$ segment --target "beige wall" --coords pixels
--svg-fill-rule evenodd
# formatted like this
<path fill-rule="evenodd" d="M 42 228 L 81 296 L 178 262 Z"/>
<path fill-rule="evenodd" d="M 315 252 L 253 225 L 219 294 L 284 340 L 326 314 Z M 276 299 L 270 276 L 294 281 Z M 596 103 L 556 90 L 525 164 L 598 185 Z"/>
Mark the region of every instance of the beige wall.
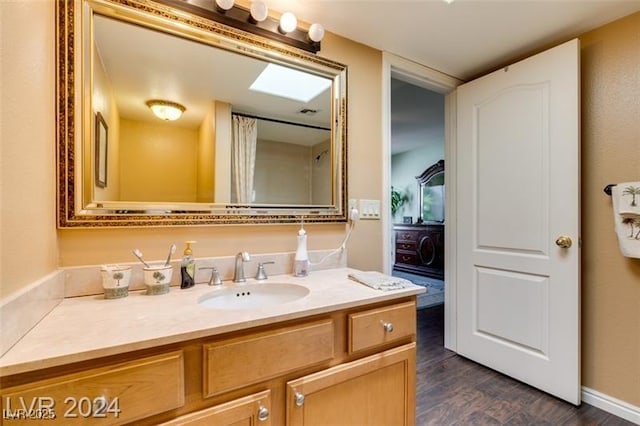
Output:
<path fill-rule="evenodd" d="M 120 196 L 122 201 L 189 202 L 196 202 L 197 180 L 198 129 L 178 127 L 162 121 L 148 122 L 120 119 Z"/>
<path fill-rule="evenodd" d="M 215 102 L 212 101 L 199 128 L 198 139 L 197 166 L 197 193 L 196 202 L 206 202 L 210 203 L 214 201 L 215 175 L 214 170 L 216 149 L 215 151 L 215 133 L 216 129 L 215 116 Z"/>
<path fill-rule="evenodd" d="M 327 205 L 332 203 L 332 192 L 331 162 L 332 154 L 329 140 L 313 145 L 311 154 L 312 158 L 311 164 L 312 176 L 312 204 L 317 205 Z M 320 156 L 317 161 L 318 156 Z"/>
<path fill-rule="evenodd" d="M 382 125 L 381 121 L 382 99 L 382 52 L 367 47 L 361 44 L 350 42 L 329 32 L 323 41 L 322 55 L 348 65 L 348 140 L 347 144 L 348 160 L 348 197 L 358 199 L 382 199 Z M 382 257 L 383 251 L 388 249 L 382 247 L 382 228 L 380 220 L 358 221 L 349 243 L 349 265 L 355 268 L 366 270 L 382 270 L 383 264 Z"/>
<path fill-rule="evenodd" d="M 604 186 L 609 183 L 640 180 L 640 12 L 581 36 L 582 94 L 582 278 L 582 373 L 583 385 L 640 407 L 640 259 L 625 258 L 620 253 L 614 232 L 610 198 L 603 193 Z"/>
<path fill-rule="evenodd" d="M 0 9 L 0 183 L 1 187 L 0 214 L 0 300 L 54 271 L 58 263 L 57 258 L 55 194 L 55 112 L 54 3 L 47 1 L 13 2 L 0 1 Z"/>
<path fill-rule="evenodd" d="M 214 200 L 218 203 L 228 203 L 231 199 L 231 173 L 232 159 L 231 155 L 232 139 L 232 133 L 231 104 L 225 102 L 215 101 L 215 165 L 214 169 L 215 175 L 215 193 Z"/>
<path fill-rule="evenodd" d="M 84 184 L 86 188 L 93 188 L 94 193 L 91 199 L 95 201 L 112 201 L 120 199 L 120 180 L 119 171 L 120 167 L 119 158 L 120 137 L 119 133 L 120 117 L 118 108 L 112 92 L 112 86 L 104 68 L 101 58 L 95 48 L 93 59 L 94 73 L 92 106 L 94 111 L 91 119 L 92 135 L 95 135 L 96 113 L 100 112 L 107 126 L 107 184 L 105 188 L 101 188 L 95 185 L 95 166 L 94 162 L 96 145 L 84 150 L 86 169 L 91 172 L 84 173 Z"/>

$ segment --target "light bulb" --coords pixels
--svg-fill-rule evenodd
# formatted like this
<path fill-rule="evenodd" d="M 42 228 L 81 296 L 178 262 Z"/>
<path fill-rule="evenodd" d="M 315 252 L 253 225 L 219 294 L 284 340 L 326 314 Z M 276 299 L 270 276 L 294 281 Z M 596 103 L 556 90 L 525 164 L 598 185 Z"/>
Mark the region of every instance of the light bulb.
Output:
<path fill-rule="evenodd" d="M 288 33 L 294 31 L 297 27 L 297 19 L 294 14 L 290 12 L 286 12 L 281 16 L 280 21 L 279 27 L 280 31 L 284 33 Z"/>
<path fill-rule="evenodd" d="M 216 0 L 216 5 L 221 9 L 225 11 L 227 11 L 231 9 L 234 5 L 234 0 Z"/>
<path fill-rule="evenodd" d="M 268 9 L 265 3 L 258 0 L 256 0 L 251 3 L 250 13 L 252 18 L 257 22 L 263 21 L 267 18 L 268 14 Z"/>
<path fill-rule="evenodd" d="M 310 26 L 308 33 L 309 39 L 313 41 L 314 42 L 319 42 L 323 39 L 325 31 L 323 26 L 321 24 L 315 23 Z"/>

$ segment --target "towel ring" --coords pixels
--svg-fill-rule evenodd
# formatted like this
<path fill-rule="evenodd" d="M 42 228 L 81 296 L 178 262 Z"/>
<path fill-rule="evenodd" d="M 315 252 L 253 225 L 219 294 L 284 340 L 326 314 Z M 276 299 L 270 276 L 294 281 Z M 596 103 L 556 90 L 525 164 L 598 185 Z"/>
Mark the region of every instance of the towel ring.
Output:
<path fill-rule="evenodd" d="M 604 190 L 605 194 L 606 194 L 610 196 L 612 195 L 612 187 L 616 186 L 616 184 L 609 184 L 605 186 Z"/>

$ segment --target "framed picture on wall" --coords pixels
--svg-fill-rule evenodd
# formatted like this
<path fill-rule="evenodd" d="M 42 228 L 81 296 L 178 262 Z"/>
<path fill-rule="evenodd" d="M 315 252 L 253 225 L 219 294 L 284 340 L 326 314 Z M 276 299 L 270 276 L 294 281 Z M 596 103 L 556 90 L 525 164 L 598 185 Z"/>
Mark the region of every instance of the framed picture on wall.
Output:
<path fill-rule="evenodd" d="M 105 188 L 107 184 L 108 137 L 108 127 L 101 113 L 97 111 L 95 121 L 95 185 L 101 188 Z"/>
<path fill-rule="evenodd" d="M 403 223 L 406 224 L 412 224 L 413 219 L 412 216 L 403 216 Z"/>

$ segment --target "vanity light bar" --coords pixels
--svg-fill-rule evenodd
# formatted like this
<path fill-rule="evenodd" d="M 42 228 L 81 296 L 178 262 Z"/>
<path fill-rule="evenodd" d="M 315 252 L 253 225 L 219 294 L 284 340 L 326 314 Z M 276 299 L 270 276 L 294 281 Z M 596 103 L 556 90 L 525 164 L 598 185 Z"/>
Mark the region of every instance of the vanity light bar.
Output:
<path fill-rule="evenodd" d="M 212 7 L 205 7 L 203 0 L 155 0 L 159 3 L 206 18 L 219 23 L 280 42 L 316 54 L 322 46 L 320 40 L 324 34 L 324 28 L 318 24 L 310 30 L 311 34 L 297 27 L 289 32 L 284 33 L 280 25 L 280 21 L 269 16 L 260 22 L 252 18 L 251 11 L 235 4 L 226 10 L 214 2 Z"/>

